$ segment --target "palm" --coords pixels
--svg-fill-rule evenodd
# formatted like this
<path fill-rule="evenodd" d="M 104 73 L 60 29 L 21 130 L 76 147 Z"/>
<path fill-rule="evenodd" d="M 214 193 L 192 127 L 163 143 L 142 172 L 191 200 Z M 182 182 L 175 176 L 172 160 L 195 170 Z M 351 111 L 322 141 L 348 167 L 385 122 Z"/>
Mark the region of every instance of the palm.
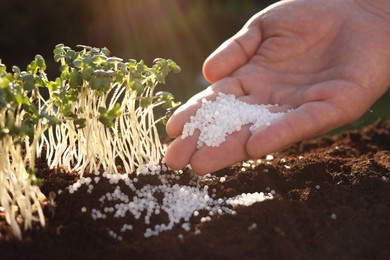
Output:
<path fill-rule="evenodd" d="M 179 135 L 183 125 L 199 106 L 199 100 L 204 97 L 213 98 L 217 92 L 230 93 L 249 103 L 266 103 L 282 105 L 279 109 L 294 108 L 295 110 L 280 120 L 250 136 L 247 128 L 230 136 L 225 143 L 218 148 L 205 147 L 199 150 L 194 149 L 196 136 L 184 140 L 176 139 L 168 150 L 166 158 L 168 164 L 174 168 L 181 168 L 189 162 L 198 173 L 206 173 L 220 169 L 238 161 L 261 156 L 287 145 L 340 126 L 359 117 L 385 90 L 390 80 L 384 71 L 390 67 L 390 55 L 387 50 L 390 45 L 390 37 L 379 37 L 389 25 L 379 17 L 365 11 L 353 2 L 329 1 L 325 3 L 321 2 L 321 10 L 316 1 L 293 1 L 288 3 L 283 3 L 251 19 L 245 29 L 213 54 L 204 65 L 204 74 L 214 85 L 193 98 L 172 118 L 167 128 L 169 134 L 175 137 Z M 375 22 L 375 27 L 364 30 L 368 21 Z M 337 2 L 337 8 L 332 7 Z"/>

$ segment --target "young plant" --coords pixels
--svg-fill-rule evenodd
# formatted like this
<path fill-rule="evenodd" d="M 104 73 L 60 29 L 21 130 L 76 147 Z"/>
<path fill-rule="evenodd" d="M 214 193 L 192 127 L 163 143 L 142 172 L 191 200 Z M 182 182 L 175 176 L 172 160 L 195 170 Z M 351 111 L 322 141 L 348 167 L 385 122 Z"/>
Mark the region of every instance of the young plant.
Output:
<path fill-rule="evenodd" d="M 34 221 L 38 221 L 44 226 L 45 220 L 42 210 L 42 204 L 45 198 L 37 185 L 39 182 L 35 175 L 35 161 L 38 142 L 42 134 L 51 125 L 56 123 L 55 119 L 45 114 L 41 108 L 43 100 L 39 90 L 40 87 L 44 87 L 47 80 L 44 71 L 46 67 L 44 59 L 38 54 L 32 63 L 28 66 L 26 71 L 22 71 L 16 66 L 12 67 L 13 73 L 6 72 L 6 66 L 0 62 L 0 202 L 1 210 L 4 211 L 7 223 L 11 226 L 13 233 L 17 238 L 21 238 L 21 230 L 19 225 L 23 224 L 25 229 L 31 228 Z"/>
<path fill-rule="evenodd" d="M 127 172 L 132 172 L 151 162 L 159 163 L 163 151 L 156 125 L 166 117 L 156 119 L 154 114 L 155 108 L 160 106 L 169 111 L 178 105 L 173 100 L 173 96 L 167 92 L 155 92 L 156 85 L 165 83 L 165 78 L 170 71 L 177 72 L 181 70 L 172 60 L 156 59 L 152 67 L 148 67 L 141 61 L 130 60 L 126 62 L 119 58 L 110 56 L 109 50 L 82 46 L 80 51 L 76 51 L 60 43 L 54 50 L 54 59 L 61 63 L 60 69 L 61 73 L 60 77 L 48 84 L 50 98 L 46 105 L 47 113 L 55 115 L 61 123 L 55 127 L 48 130 L 48 134 L 42 139 L 47 147 L 47 158 L 51 169 L 61 166 L 80 173 L 87 171 L 92 172 L 103 170 L 110 173 L 118 172 L 117 164 L 122 164 Z"/>
<path fill-rule="evenodd" d="M 43 226 L 45 222 L 42 206 L 46 199 L 39 189 L 39 180 L 35 175 L 35 157 L 40 157 L 45 147 L 48 164 L 51 168 L 65 167 L 81 174 L 85 171 L 94 172 L 102 170 L 111 173 L 118 172 L 117 164 L 122 164 L 127 172 L 141 171 L 143 164 L 159 163 L 163 151 L 156 124 L 167 117 L 154 118 L 155 108 L 161 106 L 169 114 L 178 104 L 173 101 L 173 96 L 167 92 L 155 92 L 156 85 L 165 83 L 165 77 L 172 71 L 177 72 L 181 70 L 172 60 L 156 59 L 152 67 L 148 67 L 141 61 L 130 60 L 126 62 L 119 58 L 110 56 L 109 50 L 82 46 L 80 51 L 75 51 L 61 44 L 54 49 L 54 58 L 61 63 L 61 76 L 54 81 L 49 81 L 45 75 L 46 64 L 44 59 L 38 54 L 24 72 L 14 65 L 11 73 L 6 71 L 6 66 L 0 62 L 0 211 L 4 212 L 6 220 L 16 237 L 21 238 L 20 223 L 26 229 L 31 228 L 34 221 L 39 222 Z M 48 98 L 43 98 L 40 92 L 48 92 Z"/>

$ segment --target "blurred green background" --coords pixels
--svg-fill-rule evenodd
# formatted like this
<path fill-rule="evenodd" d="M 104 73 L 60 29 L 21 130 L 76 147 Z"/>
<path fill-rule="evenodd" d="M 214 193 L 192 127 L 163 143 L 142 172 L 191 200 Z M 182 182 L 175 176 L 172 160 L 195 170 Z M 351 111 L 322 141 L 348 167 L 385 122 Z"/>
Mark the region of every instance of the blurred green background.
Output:
<path fill-rule="evenodd" d="M 142 59 L 150 66 L 155 57 L 171 58 L 181 66 L 182 70 L 181 74 L 171 74 L 167 80 L 167 89 L 175 95 L 177 100 L 185 101 L 208 85 L 202 76 L 201 69 L 203 61 L 224 41 L 238 31 L 252 15 L 276 1 L 267 0 L 109 0 L 37 0 L 32 1 L 18 0 L 0 0 L 0 57 L 9 69 L 13 64 L 23 68 L 39 53 L 47 59 L 49 79 L 58 75 L 58 65 L 53 62 L 52 51 L 56 44 L 63 43 L 73 48 L 78 44 L 83 44 L 98 47 L 106 47 L 111 50 L 112 54 L 125 59 L 129 58 Z M 390 92 L 388 91 L 371 109 L 365 116 L 347 127 L 354 128 L 373 122 L 378 118 L 389 118 L 390 104 Z"/>

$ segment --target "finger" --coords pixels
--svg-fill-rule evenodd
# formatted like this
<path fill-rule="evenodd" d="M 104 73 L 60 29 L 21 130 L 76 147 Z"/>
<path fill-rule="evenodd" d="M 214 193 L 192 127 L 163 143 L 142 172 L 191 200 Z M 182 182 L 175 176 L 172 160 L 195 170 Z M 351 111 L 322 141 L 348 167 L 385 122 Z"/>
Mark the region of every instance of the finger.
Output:
<path fill-rule="evenodd" d="M 197 146 L 197 140 L 199 135 L 199 131 L 195 131 L 194 136 L 188 136 L 187 138 L 183 139 L 179 137 L 172 141 L 168 147 L 164 157 L 165 163 L 169 168 L 176 170 L 182 169 L 190 163 L 190 159 L 197 149 L 196 144 Z"/>
<path fill-rule="evenodd" d="M 205 90 L 199 93 L 186 102 L 185 104 L 178 108 L 168 121 L 166 128 L 166 132 L 170 137 L 175 138 L 179 136 L 182 132 L 184 124 L 189 121 L 191 116 L 195 115 L 197 110 L 201 107 L 203 99 L 210 100 L 215 100 L 218 93 L 222 92 L 222 93 L 235 95 L 237 97 L 243 96 L 244 94 L 240 84 L 237 79 L 233 78 L 226 78 L 215 83 Z"/>
<path fill-rule="evenodd" d="M 211 173 L 229 166 L 235 163 L 245 160 L 249 158 L 247 154 L 245 149 L 245 145 L 250 135 L 249 126 L 243 126 L 241 130 L 233 133 L 226 137 L 226 141 L 221 144 L 217 147 L 212 147 L 204 146 L 200 149 L 195 151 L 191 158 L 190 163 L 193 171 L 200 175 L 204 175 L 208 173 Z"/>
<path fill-rule="evenodd" d="M 261 31 L 258 19 L 253 18 L 235 35 L 226 41 L 207 58 L 203 66 L 203 74 L 207 80 L 213 83 L 221 79 L 230 75 L 231 73 L 244 64 L 253 56 L 260 45 L 261 41 Z"/>
<path fill-rule="evenodd" d="M 349 120 L 345 113 L 332 103 L 323 101 L 319 101 L 302 105 L 296 109 L 286 114 L 281 118 L 273 122 L 269 125 L 257 130 L 249 139 L 245 149 L 251 158 L 257 158 L 273 152 L 286 146 L 303 140 L 325 132 L 347 123 Z"/>

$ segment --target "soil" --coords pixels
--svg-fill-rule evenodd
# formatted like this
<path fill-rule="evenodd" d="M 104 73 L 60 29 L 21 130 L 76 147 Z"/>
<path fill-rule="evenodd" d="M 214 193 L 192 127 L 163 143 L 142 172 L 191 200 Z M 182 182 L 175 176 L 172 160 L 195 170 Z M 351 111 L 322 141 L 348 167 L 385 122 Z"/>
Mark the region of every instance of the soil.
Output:
<path fill-rule="evenodd" d="M 275 191 L 274 199 L 235 209 L 238 214 L 225 214 L 213 216 L 210 221 L 202 222 L 200 218 L 207 215 L 207 211 L 201 211 L 199 217 L 191 216 L 191 231 L 184 231 L 180 224 L 156 237 L 144 238 L 145 225 L 143 218 L 137 220 L 132 217 L 93 220 L 90 214 L 80 211 L 83 206 L 88 210 L 99 205 L 98 198 L 108 191 L 112 192 L 116 187 L 103 178 L 95 187 L 92 193 L 88 193 L 86 185 L 72 195 L 65 189 L 79 177 L 69 173 L 49 171 L 43 161 L 39 167 L 39 177 L 43 179 L 42 191 L 48 196 L 50 192 L 62 190 L 62 194 L 55 197 L 55 205 L 45 208 L 47 223 L 44 228 L 38 226 L 25 233 L 22 241 L 13 240 L 9 228 L 0 214 L 0 259 L 189 259 L 390 259 L 390 121 L 378 121 L 373 125 L 360 130 L 345 132 L 332 137 L 326 137 L 305 141 L 273 154 L 273 160 L 263 160 L 255 164 L 238 164 L 218 172 L 200 181 L 202 186 L 208 185 L 210 190 L 214 190 L 217 198 L 229 197 L 244 193 Z M 122 242 L 110 236 L 108 230 L 119 230 L 124 223 L 133 224 L 134 230 L 124 233 Z M 156 183 L 157 176 L 139 176 L 138 189 L 147 184 Z M 176 182 L 187 186 L 192 176 L 187 169 Z M 151 224 L 164 222 L 165 215 L 151 217 Z M 220 182 L 220 178 L 225 176 L 227 181 Z"/>

